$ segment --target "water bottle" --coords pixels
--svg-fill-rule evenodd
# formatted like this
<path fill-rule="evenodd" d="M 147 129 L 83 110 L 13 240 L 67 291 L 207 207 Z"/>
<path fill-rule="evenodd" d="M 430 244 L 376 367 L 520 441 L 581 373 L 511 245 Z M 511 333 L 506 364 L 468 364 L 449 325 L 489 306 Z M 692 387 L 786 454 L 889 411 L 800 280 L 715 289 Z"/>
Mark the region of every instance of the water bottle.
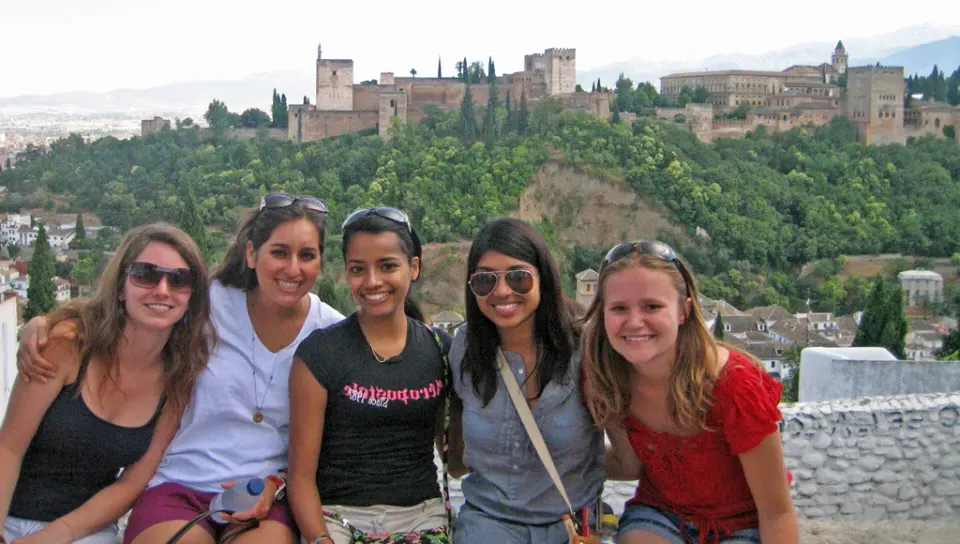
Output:
<path fill-rule="evenodd" d="M 209 511 L 225 510 L 230 514 L 246 511 L 256 505 L 265 486 L 262 478 L 251 478 L 246 480 L 240 480 L 214 497 L 209 506 Z M 211 516 L 211 520 L 224 525 L 228 520 L 218 513 Z"/>

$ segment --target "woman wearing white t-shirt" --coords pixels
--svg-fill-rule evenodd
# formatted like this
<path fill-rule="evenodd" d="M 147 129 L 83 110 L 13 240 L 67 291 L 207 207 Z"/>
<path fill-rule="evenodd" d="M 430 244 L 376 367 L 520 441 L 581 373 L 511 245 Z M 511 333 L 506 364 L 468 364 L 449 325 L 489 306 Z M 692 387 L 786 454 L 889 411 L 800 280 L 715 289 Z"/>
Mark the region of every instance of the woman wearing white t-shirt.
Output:
<path fill-rule="evenodd" d="M 210 289 L 211 307 L 218 340 L 205 370 L 201 373 L 179 429 L 148 488 L 135 503 L 124 537 L 124 544 L 163 544 L 187 522 L 208 509 L 209 502 L 229 481 L 254 477 L 266 478 L 265 490 L 255 508 L 234 514 L 232 521 L 260 520 L 255 528 L 244 531 L 231 541 L 235 544 L 296 542 L 295 524 L 285 499 L 274 499 L 283 484 L 282 471 L 286 469 L 289 421 L 288 380 L 293 355 L 298 343 L 313 331 L 344 319 L 342 315 L 309 292 L 320 271 L 324 244 L 326 207 L 319 199 L 275 193 L 263 197 L 259 210 L 244 224 L 216 273 Z M 219 526 L 205 518 L 179 539 L 180 544 L 215 544 L 226 531 L 234 532 L 248 524 L 241 523 Z"/>

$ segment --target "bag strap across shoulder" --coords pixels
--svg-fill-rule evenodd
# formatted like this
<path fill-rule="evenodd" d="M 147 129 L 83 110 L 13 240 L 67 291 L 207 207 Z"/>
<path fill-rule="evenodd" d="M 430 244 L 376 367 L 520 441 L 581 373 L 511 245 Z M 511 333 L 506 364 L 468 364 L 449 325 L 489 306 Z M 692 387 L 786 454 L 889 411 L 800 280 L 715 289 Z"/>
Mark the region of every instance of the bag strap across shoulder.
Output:
<path fill-rule="evenodd" d="M 571 515 L 576 519 L 576 515 L 554 462 L 531 412 L 526 399 L 501 350 L 498 346 L 496 354 L 499 369 L 507 390 L 522 422 L 540 459 L 568 507 Z"/>

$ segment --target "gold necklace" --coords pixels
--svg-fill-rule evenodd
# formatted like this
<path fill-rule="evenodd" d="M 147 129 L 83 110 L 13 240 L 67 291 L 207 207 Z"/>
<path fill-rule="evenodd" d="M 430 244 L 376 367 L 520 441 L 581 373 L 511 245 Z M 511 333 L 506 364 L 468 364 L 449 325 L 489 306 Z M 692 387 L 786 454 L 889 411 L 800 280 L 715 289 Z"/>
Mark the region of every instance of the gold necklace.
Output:
<path fill-rule="evenodd" d="M 368 345 L 377 362 L 382 363 L 383 363 L 388 359 L 386 358 L 381 358 L 377 352 L 373 349 L 372 345 L 371 345 L 368 340 Z"/>

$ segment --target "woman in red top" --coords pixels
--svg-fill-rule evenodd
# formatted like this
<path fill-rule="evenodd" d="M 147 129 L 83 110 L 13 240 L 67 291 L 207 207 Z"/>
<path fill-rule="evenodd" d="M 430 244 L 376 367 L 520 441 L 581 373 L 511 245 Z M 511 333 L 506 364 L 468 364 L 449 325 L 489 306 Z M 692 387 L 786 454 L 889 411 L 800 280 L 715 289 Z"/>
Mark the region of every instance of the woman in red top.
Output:
<path fill-rule="evenodd" d="M 595 420 L 607 430 L 611 443 L 605 460 L 610 478 L 641 481 L 621 520 L 617 540 L 619 544 L 754 543 L 795 544 L 799 541 L 797 519 L 791 502 L 778 427 L 781 385 L 768 376 L 753 357 L 718 344 L 704 323 L 692 274 L 669 246 L 655 240 L 621 243 L 609 251 L 602 263 L 597 294 L 588 312 L 585 334 L 585 389 L 588 406 Z"/>

